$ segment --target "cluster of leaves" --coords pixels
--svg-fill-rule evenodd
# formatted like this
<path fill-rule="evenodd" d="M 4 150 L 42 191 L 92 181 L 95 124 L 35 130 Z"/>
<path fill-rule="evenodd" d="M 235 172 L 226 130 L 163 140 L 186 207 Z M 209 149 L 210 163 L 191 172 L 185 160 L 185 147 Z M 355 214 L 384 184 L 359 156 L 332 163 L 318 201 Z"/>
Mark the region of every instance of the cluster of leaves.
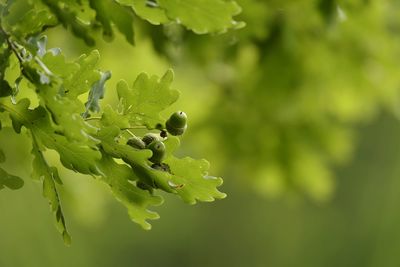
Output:
<path fill-rule="evenodd" d="M 26 132 L 32 140 L 33 170 L 32 177 L 43 182 L 43 194 L 48 200 L 55 215 L 57 227 L 62 235 L 66 244 L 70 242 L 57 188 L 62 184 L 56 168 L 47 162 L 44 151 L 48 149 L 56 151 L 63 166 L 76 172 L 93 176 L 108 184 L 116 199 L 126 206 L 131 219 L 147 230 L 151 227 L 147 220 L 158 218 L 158 213 L 149 210 L 149 206 L 157 206 L 163 202 L 162 197 L 140 187 L 137 183 L 144 183 L 150 186 L 155 185 L 157 189 L 180 196 L 184 202 L 193 204 L 199 201 L 212 201 L 226 196 L 216 188 L 222 184 L 222 179 L 208 175 L 208 161 L 174 157 L 173 152 L 179 147 L 179 138 L 170 135 L 165 139 L 166 153 L 164 162 L 168 167 L 167 171 L 151 168 L 152 151 L 148 149 L 135 149 L 125 143 L 138 128 L 158 132 L 165 128 L 166 119 L 160 114 L 179 98 L 179 92 L 171 88 L 174 73 L 169 69 L 163 77 L 151 76 L 144 73 L 138 76 L 132 87 L 124 81 L 120 81 L 117 86 L 119 104 L 103 106 L 99 102 L 104 97 L 106 81 L 111 77 L 111 71 L 100 71 L 97 67 L 100 55 L 97 50 L 82 55 L 76 60 L 67 60 L 59 48 L 46 48 L 46 36 L 42 33 L 48 28 L 62 25 L 90 45 L 94 44 L 97 29 L 102 29 L 105 37 L 113 36 L 114 24 L 132 45 L 134 40 L 133 21 L 135 14 L 155 24 L 177 22 L 198 33 L 222 32 L 229 28 L 240 27 L 241 23 L 236 23 L 231 17 L 240 11 L 235 2 L 222 0 L 205 1 L 191 0 L 184 3 L 180 1 L 131 1 L 115 0 L 95 1 L 87 0 L 65 1 L 45 0 L 39 1 L 19 0 L 15 1 L 0 2 L 0 111 L 11 118 L 10 125 L 3 119 L 4 126 L 12 126 L 16 133 Z M 23 180 L 0 168 L 0 188 L 18 189 L 23 185 Z M 25 98 L 23 92 L 33 89 L 35 93 L 33 98 Z M 0 163 L 5 160 L 5 154 L 0 150 Z M 17 68 L 17 76 L 10 75 Z"/>
<path fill-rule="evenodd" d="M 209 72 L 206 78 L 220 91 L 209 96 L 215 104 L 204 115 L 204 122 L 197 125 L 196 132 L 204 137 L 208 131 L 210 145 L 203 147 L 218 159 L 227 172 L 244 178 L 244 182 L 263 194 L 274 196 L 289 192 L 302 192 L 314 199 L 322 201 L 328 199 L 334 190 L 333 166 L 349 161 L 355 143 L 354 130 L 358 124 L 371 118 L 383 107 L 397 111 L 399 95 L 398 63 L 395 55 L 399 54 L 398 35 L 400 24 L 398 13 L 398 3 L 383 1 L 300 0 L 296 1 L 254 0 L 237 0 L 243 10 L 238 18 L 246 22 L 246 28 L 213 38 L 194 35 L 184 31 L 175 31 L 181 38 L 164 38 L 164 43 L 157 46 L 163 53 L 171 51 L 170 46 L 179 46 L 181 53 L 177 59 L 174 53 L 170 53 L 170 59 L 183 65 L 182 72 L 186 70 L 199 73 Z"/>

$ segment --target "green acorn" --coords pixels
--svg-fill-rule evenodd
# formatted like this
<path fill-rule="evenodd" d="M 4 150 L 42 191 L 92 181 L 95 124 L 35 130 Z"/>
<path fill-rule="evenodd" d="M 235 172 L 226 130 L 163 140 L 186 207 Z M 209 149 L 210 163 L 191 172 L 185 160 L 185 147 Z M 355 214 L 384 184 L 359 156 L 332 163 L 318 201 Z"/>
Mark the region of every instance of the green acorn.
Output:
<path fill-rule="evenodd" d="M 151 161 L 151 162 L 159 164 L 161 163 L 165 155 L 166 150 L 165 146 L 163 142 L 156 140 L 158 141 L 154 141 L 147 146 L 146 148 L 151 150 L 153 153 L 152 157 L 148 159 Z"/>
<path fill-rule="evenodd" d="M 181 111 L 176 111 L 178 112 L 173 113 L 167 121 L 166 124 L 166 128 L 169 134 L 176 136 L 181 135 L 184 133 L 187 127 L 187 116 L 185 112 Z"/>
<path fill-rule="evenodd" d="M 159 140 L 159 136 L 153 133 L 147 133 L 147 134 L 143 136 L 142 141 L 144 142 L 146 146 L 150 145 L 153 141 L 157 141 Z"/>
<path fill-rule="evenodd" d="M 144 149 L 146 146 L 145 142 L 143 142 L 140 138 L 136 137 L 134 137 L 130 138 L 127 142 L 127 146 L 128 145 L 134 148 L 140 149 Z"/>

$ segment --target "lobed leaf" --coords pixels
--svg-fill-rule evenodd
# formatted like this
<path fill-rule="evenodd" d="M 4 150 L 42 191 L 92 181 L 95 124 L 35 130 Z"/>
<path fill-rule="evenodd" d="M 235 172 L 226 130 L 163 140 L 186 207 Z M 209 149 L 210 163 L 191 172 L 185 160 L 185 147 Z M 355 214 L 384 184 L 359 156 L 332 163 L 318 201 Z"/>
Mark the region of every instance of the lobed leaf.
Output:
<path fill-rule="evenodd" d="M 137 188 L 131 181 L 138 179 L 131 168 L 126 165 L 116 163 L 113 158 L 108 155 L 107 153 L 103 152 L 101 161 L 100 162 L 100 167 L 102 175 L 102 180 L 108 184 L 117 200 L 127 207 L 130 218 L 147 230 L 151 229 L 151 225 L 146 221 L 149 219 L 158 219 L 159 215 L 155 212 L 147 210 L 147 206 L 157 206 L 163 203 L 163 197 L 151 195 L 148 191 Z"/>
<path fill-rule="evenodd" d="M 59 134 L 54 126 L 51 122 L 49 113 L 44 108 L 40 106 L 34 109 L 29 109 L 29 105 L 30 103 L 28 99 L 22 99 L 15 105 L 10 103 L 4 102 L 2 104 L 10 113 L 14 128 L 18 132 L 20 132 L 22 126 L 24 126 L 31 131 L 39 143 L 43 144 L 45 147 L 56 150 L 59 154 L 61 163 L 67 168 L 84 174 L 99 174 L 99 170 L 96 161 L 101 159 L 101 155 L 96 146 L 94 147 L 88 146 L 88 143 L 76 142 L 70 141 L 64 136 Z"/>
<path fill-rule="evenodd" d="M 40 1 L 19 0 L 17 1 L 8 1 L 1 13 L 1 27 L 14 37 L 22 41 L 27 37 L 35 35 L 41 32 L 45 27 L 54 26 L 58 23 L 56 19 L 47 7 L 43 5 Z"/>
<path fill-rule="evenodd" d="M 236 29 L 243 27 L 245 23 L 235 21 L 233 17 L 241 12 L 241 9 L 235 1 L 225 0 L 141 0 L 118 0 L 119 3 L 129 6 L 134 10 L 137 15 L 155 25 L 164 24 L 174 21 L 184 26 L 188 29 L 198 34 L 213 33 L 219 33 L 224 32 L 231 28 Z"/>
<path fill-rule="evenodd" d="M 89 0 L 90 6 L 92 8 L 96 11 L 96 20 L 100 22 L 103 27 L 103 35 L 106 37 L 113 38 L 113 32 L 111 23 L 114 23 L 120 32 L 125 35 L 127 41 L 133 45 L 134 43 L 134 35 L 133 20 L 134 14 L 131 9 L 120 5 L 113 0 L 105 0 L 101 1 L 95 0 Z"/>
<path fill-rule="evenodd" d="M 101 77 L 99 81 L 95 82 L 90 90 L 88 98 L 88 100 L 85 104 L 86 110 L 84 114 L 83 115 L 84 118 L 88 117 L 90 111 L 94 112 L 98 112 L 100 111 L 100 107 L 99 103 L 100 99 L 103 99 L 105 91 L 105 82 L 111 78 L 111 71 L 101 72 Z"/>
<path fill-rule="evenodd" d="M 61 183 L 58 173 L 57 169 L 54 167 L 50 167 L 43 156 L 42 152 L 39 147 L 35 139 L 35 136 L 33 135 L 33 140 L 32 153 L 34 157 L 32 166 L 33 168 L 32 179 L 43 180 L 43 195 L 49 202 L 51 209 L 54 214 L 57 228 L 60 233 L 63 237 L 64 243 L 69 246 L 71 242 L 71 238 L 67 230 L 65 219 L 63 214 L 59 195 L 56 186 L 56 182 Z"/>
<path fill-rule="evenodd" d="M 119 144 L 116 140 L 120 132 L 118 128 L 114 126 L 102 128 L 97 137 L 101 140 L 101 146 L 107 154 L 115 158 L 120 158 L 130 165 L 137 178 L 151 187 L 159 188 L 170 193 L 175 193 L 175 189 L 169 185 L 169 174 L 155 169 L 151 168 L 151 164 L 148 160 L 152 155 L 151 150 L 147 149 L 139 150 L 125 144 Z"/>
<path fill-rule="evenodd" d="M 12 190 L 16 190 L 21 188 L 24 184 L 24 182 L 21 178 L 14 175 L 12 175 L 6 172 L 4 169 L 0 168 L 0 190 L 6 187 Z"/>
<path fill-rule="evenodd" d="M 63 87 L 64 87 L 66 96 L 70 98 L 70 99 L 74 99 L 78 96 L 89 91 L 94 83 L 100 80 L 102 74 L 96 68 L 99 61 L 100 57 L 98 50 L 93 50 L 89 55 L 83 54 L 74 62 L 78 67 L 68 78 L 64 80 Z"/>
<path fill-rule="evenodd" d="M 41 0 L 51 11 L 60 23 L 66 28 L 70 28 L 73 34 L 78 37 L 84 40 L 88 46 L 93 46 L 95 43 L 94 37 L 92 36 L 91 27 L 92 25 L 89 23 L 85 23 L 79 18 L 78 14 L 81 9 L 86 10 L 81 5 L 86 2 L 76 1 L 70 1 L 48 0 Z"/>
<path fill-rule="evenodd" d="M 51 114 L 52 120 L 60 127 L 59 131 L 63 132 L 66 137 L 72 141 L 89 142 L 92 147 L 96 143 L 87 136 L 95 130 L 81 117 L 82 113 L 86 112 L 86 107 L 78 98 L 78 96 L 96 88 L 101 91 L 105 81 L 101 79 L 109 77 L 102 77 L 100 72 L 95 68 L 99 59 L 99 54 L 97 50 L 93 50 L 89 55 L 83 55 L 74 62 L 66 62 L 64 57 L 61 53 L 56 55 L 51 52 L 46 53 L 43 59 L 43 63 L 46 67 L 54 76 L 54 82 L 48 85 L 34 84 L 39 88 L 38 93 L 42 100 L 42 104 Z M 95 101 L 96 97 L 100 97 L 102 92 L 98 91 L 99 95 L 92 95 L 93 99 L 90 101 Z M 96 102 L 90 102 L 94 105 Z"/>
<path fill-rule="evenodd" d="M 216 188 L 222 185 L 222 179 L 214 177 L 208 175 L 209 163 L 205 160 L 195 160 L 188 157 L 181 159 L 175 157 L 171 154 L 179 145 L 179 139 L 175 137 L 169 137 L 165 142 L 168 151 L 168 155 L 164 162 L 169 166 L 170 172 L 157 170 L 150 167 L 150 163 L 147 159 L 151 157 L 151 151 L 146 149 L 139 150 L 123 144 L 118 144 L 116 141 L 119 131 L 116 127 L 103 128 L 98 138 L 102 141 L 102 147 L 110 156 L 122 159 L 131 166 L 133 171 L 140 180 L 154 188 L 158 188 L 170 193 L 177 193 L 186 203 L 194 204 L 198 201 L 213 201 L 216 199 L 221 199 L 227 196 Z"/>
<path fill-rule="evenodd" d="M 179 91 L 169 88 L 173 80 L 173 74 L 172 70 L 168 70 L 160 80 L 156 75 L 150 77 L 144 73 L 140 74 L 135 81 L 131 89 L 125 81 L 120 81 L 117 85 L 118 96 L 122 104 L 124 116 L 126 115 L 132 125 L 144 125 L 150 128 L 156 128 L 156 124 L 163 124 L 164 120 L 160 117 L 160 112 L 167 108 L 177 100 L 179 96 Z"/>
<path fill-rule="evenodd" d="M 6 70 L 9 66 L 9 59 L 11 54 L 11 50 L 7 47 L 4 47 L 0 45 L 0 97 L 3 97 L 8 96 L 12 94 L 12 89 L 8 82 L 5 79 L 5 72 Z M 0 44 L 8 42 L 7 41 L 6 36 L 0 32 Z"/>
<path fill-rule="evenodd" d="M 159 7 L 155 2 L 156 1 L 142 0 L 117 0 L 118 3 L 131 7 L 139 17 L 146 20 L 155 25 L 164 24 L 170 21 L 166 15 L 164 10 Z M 153 4 L 149 4 L 149 2 L 155 3 Z"/>
<path fill-rule="evenodd" d="M 129 118 L 116 110 L 115 110 L 109 105 L 108 105 L 104 107 L 101 119 L 101 122 L 103 126 L 111 126 L 113 125 L 118 127 L 119 128 L 128 128 L 130 127 Z"/>
<path fill-rule="evenodd" d="M 164 162 L 169 165 L 171 172 L 170 184 L 176 188 L 176 193 L 186 202 L 190 204 L 194 204 L 198 201 L 205 201 L 209 202 L 218 199 L 222 199 L 226 197 L 225 193 L 220 192 L 217 188 L 222 185 L 223 181 L 221 178 L 210 176 L 208 175 L 209 163 L 205 159 L 197 160 L 187 157 L 181 159 L 172 155 L 172 152 L 179 146 L 179 139 L 170 137 L 165 141 L 165 144 L 169 154 Z"/>
<path fill-rule="evenodd" d="M 165 12 L 168 18 L 182 24 L 187 28 L 198 34 L 224 32 L 231 28 L 239 28 L 245 25 L 242 23 L 236 22 L 233 17 L 241 12 L 241 8 L 234 1 L 218 0 L 157 0 L 157 2 Z"/>

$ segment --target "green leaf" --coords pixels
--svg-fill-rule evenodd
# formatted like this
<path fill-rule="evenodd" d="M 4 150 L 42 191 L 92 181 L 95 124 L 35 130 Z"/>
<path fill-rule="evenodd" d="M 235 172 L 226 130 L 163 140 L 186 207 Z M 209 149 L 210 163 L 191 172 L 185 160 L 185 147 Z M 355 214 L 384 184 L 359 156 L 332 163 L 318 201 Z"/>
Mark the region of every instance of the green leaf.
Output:
<path fill-rule="evenodd" d="M 74 62 L 66 62 L 64 56 L 60 54 L 55 55 L 51 52 L 46 53 L 43 59 L 43 63 L 57 78 L 53 84 L 37 86 L 41 89 L 37 92 L 42 99 L 42 104 L 47 110 L 51 112 L 52 118 L 55 123 L 60 126 L 59 131 L 63 132 L 67 138 L 74 141 L 91 142 L 92 147 L 95 143 L 87 136 L 94 130 L 80 115 L 86 111 L 85 105 L 78 99 L 78 96 L 89 91 L 93 87 L 100 88 L 103 83 L 100 72 L 95 68 L 99 59 L 99 54 L 97 50 L 93 50 L 89 55 L 83 55 Z"/>
<path fill-rule="evenodd" d="M 197 160 L 187 157 L 180 159 L 171 154 L 179 145 L 179 139 L 175 137 L 169 137 L 165 142 L 169 154 L 164 162 L 169 165 L 172 174 L 170 180 L 170 185 L 175 187 L 177 194 L 186 202 L 190 204 L 195 204 L 197 200 L 210 202 L 216 199 L 222 199 L 226 197 L 226 194 L 221 192 L 216 188 L 223 184 L 222 178 L 213 177 L 208 174 L 209 164 L 205 159 Z"/>
<path fill-rule="evenodd" d="M 49 166 L 44 157 L 33 135 L 33 140 L 32 153 L 34 157 L 33 162 L 33 171 L 32 175 L 33 179 L 43 180 L 43 195 L 49 202 L 51 209 L 55 216 L 56 224 L 57 229 L 63 237 L 64 243 L 69 246 L 71 242 L 71 238 L 67 230 L 66 225 L 65 219 L 62 210 L 59 194 L 58 194 L 55 182 L 60 182 L 61 181 L 59 177 L 57 169 Z"/>
<path fill-rule="evenodd" d="M 0 46 L 0 97 L 3 97 L 8 96 L 12 94 L 12 89 L 8 82 L 5 79 L 5 74 L 6 70 L 9 66 L 9 58 L 12 52 L 11 51 L 8 47 Z M 0 31 L 0 43 L 5 43 L 7 42 L 6 37 Z"/>
<path fill-rule="evenodd" d="M 132 7 L 132 8 L 139 17 L 146 20 L 155 25 L 164 24 L 170 21 L 166 15 L 164 10 L 157 6 L 151 5 L 148 4 L 149 0 L 116 0 L 121 4 L 126 5 Z"/>
<path fill-rule="evenodd" d="M 101 73 L 101 77 L 100 80 L 93 84 L 88 97 L 88 100 L 85 105 L 86 109 L 86 110 L 83 116 L 85 118 L 89 116 L 89 111 L 95 112 L 99 112 L 100 110 L 99 100 L 104 98 L 105 86 L 106 81 L 110 79 L 111 77 L 111 73 L 112 72 L 108 71 L 107 72 Z"/>
<path fill-rule="evenodd" d="M 0 97 L 4 97 L 12 95 L 13 91 L 11 87 L 7 81 L 5 80 L 0 80 Z"/>
<path fill-rule="evenodd" d="M 39 1 L 17 0 L 19 1 L 8 1 L 6 7 L 2 13 L 1 21 L 1 25 L 8 33 L 13 35 L 13 37 L 23 41 L 25 37 L 35 35 L 41 32 L 45 27 L 52 26 L 56 25 L 57 21 L 49 9 L 45 6 Z"/>
<path fill-rule="evenodd" d="M 41 0 L 51 11 L 60 23 L 66 28 L 70 28 L 73 34 L 78 37 L 84 40 L 87 45 L 91 46 L 95 45 L 95 41 L 91 33 L 92 25 L 84 22 L 79 18 L 78 13 L 82 8 L 81 4 L 86 2 L 79 3 L 75 1 L 70 1 L 48 0 Z M 85 10 L 85 8 L 82 9 Z"/>
<path fill-rule="evenodd" d="M 89 0 L 90 5 L 96 12 L 96 20 L 102 24 L 103 28 L 103 35 L 106 37 L 113 38 L 113 31 L 111 25 L 112 21 L 116 25 L 120 32 L 125 35 L 126 38 L 129 43 L 134 44 L 134 38 L 133 19 L 134 15 L 132 11 L 128 8 L 120 5 L 113 0 L 105 0 L 101 1 L 95 0 Z"/>
<path fill-rule="evenodd" d="M 61 52 L 55 53 L 50 50 L 46 50 L 44 54 L 41 58 L 42 61 L 49 70 L 56 76 L 64 80 L 65 79 L 71 79 L 73 74 L 78 73 L 81 67 L 79 63 L 80 62 L 67 62 L 64 55 Z M 33 50 L 39 51 L 40 49 L 38 43 L 35 43 L 35 49 Z"/>
<path fill-rule="evenodd" d="M 96 161 L 100 159 L 101 155 L 96 146 L 93 147 L 88 145 L 88 142 L 73 142 L 57 132 L 50 120 L 50 115 L 41 105 L 33 110 L 29 109 L 29 99 L 22 99 L 15 105 L 6 102 L 0 103 L 10 114 L 13 123 L 19 132 L 22 125 L 31 130 L 32 133 L 38 141 L 46 147 L 55 150 L 59 153 L 61 162 L 66 168 L 85 174 L 99 174 L 99 170 Z"/>
<path fill-rule="evenodd" d="M 120 81 L 117 85 L 117 90 L 123 109 L 124 115 L 128 116 L 131 124 L 134 125 L 144 125 L 150 128 L 155 128 L 157 124 L 164 124 L 164 119 L 160 116 L 160 112 L 167 108 L 179 98 L 179 91 L 170 88 L 173 78 L 173 74 L 172 70 L 168 70 L 162 78 L 160 79 L 156 76 L 149 77 L 147 74 L 143 73 L 138 76 L 134 83 L 132 88 L 129 88 L 128 84 L 124 81 Z"/>
<path fill-rule="evenodd" d="M 109 127 L 101 129 L 98 138 L 102 140 L 101 144 L 105 152 L 113 157 L 122 159 L 131 166 L 138 179 L 150 186 L 154 188 L 158 188 L 170 193 L 177 193 L 186 203 L 194 204 L 198 201 L 213 201 L 216 199 L 221 199 L 227 196 L 217 189 L 223 182 L 221 178 L 212 177 L 208 175 L 209 163 L 205 160 L 195 160 L 188 157 L 181 159 L 175 157 L 171 154 L 179 145 L 179 139 L 175 137 L 169 137 L 165 142 L 168 153 L 165 163 L 169 166 L 171 172 L 157 170 L 150 167 L 150 163 L 147 159 L 151 157 L 151 151 L 147 149 L 141 150 L 135 149 L 127 145 L 119 144 L 115 141 L 119 133 L 119 129 L 115 127 Z"/>
<path fill-rule="evenodd" d="M 156 170 L 150 167 L 151 163 L 147 160 L 152 156 L 151 150 L 147 149 L 139 150 L 125 144 L 118 143 L 117 138 L 121 132 L 116 126 L 109 126 L 101 129 L 96 137 L 101 140 L 101 146 L 107 154 L 115 158 L 120 158 L 131 166 L 136 177 L 143 182 L 150 186 L 158 188 L 170 193 L 175 193 L 174 188 L 168 183 L 170 178 L 168 173 Z"/>
<path fill-rule="evenodd" d="M 63 81 L 63 88 L 66 95 L 68 97 L 71 99 L 76 99 L 76 97 L 80 95 L 89 91 L 94 83 L 100 80 L 102 74 L 96 68 L 99 61 L 100 57 L 98 50 L 93 50 L 89 55 L 83 54 L 74 62 L 77 67 L 75 71 L 71 72 L 67 70 L 63 73 L 69 74 L 69 77 Z M 64 66 L 60 63 L 58 69 L 62 69 Z M 44 60 L 45 64 L 47 62 Z M 50 68 L 52 71 L 54 69 Z"/>
<path fill-rule="evenodd" d="M 198 34 L 211 33 L 217 33 L 224 32 L 231 28 L 238 28 L 244 26 L 244 23 L 235 22 L 232 17 L 240 13 L 241 9 L 234 1 L 218 0 L 157 0 L 160 7 L 164 9 L 168 18 L 182 24 L 182 25 Z"/>
<path fill-rule="evenodd" d="M 12 52 L 11 51 L 8 47 L 4 48 L 0 46 L 0 81 L 4 79 L 5 71 L 6 69 L 9 65 L 9 58 Z M 0 43 L 6 43 L 6 37 L 1 34 L 1 31 L 0 33 Z"/>
<path fill-rule="evenodd" d="M 101 121 L 102 125 L 107 126 L 111 126 L 113 125 L 118 127 L 119 128 L 129 128 L 130 126 L 129 122 L 129 118 L 116 110 L 115 110 L 110 106 L 108 105 L 104 107 L 103 112 L 101 119 Z"/>
<path fill-rule="evenodd" d="M 100 162 L 100 168 L 103 175 L 103 181 L 108 184 L 117 200 L 127 207 L 130 218 L 135 222 L 141 225 L 144 229 L 148 230 L 151 229 L 151 225 L 146 220 L 150 219 L 154 220 L 159 218 L 158 214 L 147 209 L 148 206 L 157 206 L 163 203 L 163 197 L 151 195 L 148 191 L 137 188 L 131 181 L 138 179 L 131 168 L 126 165 L 119 164 L 114 161 L 113 158 L 104 153 Z"/>
<path fill-rule="evenodd" d="M 48 110 L 54 123 L 58 125 L 57 131 L 62 133 L 69 139 L 73 141 L 90 142 L 88 134 L 94 130 L 89 124 L 85 122 L 81 115 L 86 110 L 85 106 L 78 98 L 78 96 L 89 91 L 93 85 L 101 81 L 101 77 L 100 72 L 95 68 L 99 59 L 99 53 L 95 50 L 88 55 L 83 55 L 73 62 L 67 62 L 62 54 L 51 49 L 46 51 L 45 44 L 46 36 L 39 37 L 30 38 L 30 50 L 37 54 L 34 61 L 24 62 L 23 69 L 24 74 L 35 87 L 41 101 L 40 104 Z M 95 142 L 91 142 L 92 147 Z"/>
<path fill-rule="evenodd" d="M 16 190 L 21 188 L 24 184 L 24 182 L 21 178 L 10 174 L 5 171 L 4 169 L 0 168 L 0 190 L 6 187 L 12 190 Z"/>

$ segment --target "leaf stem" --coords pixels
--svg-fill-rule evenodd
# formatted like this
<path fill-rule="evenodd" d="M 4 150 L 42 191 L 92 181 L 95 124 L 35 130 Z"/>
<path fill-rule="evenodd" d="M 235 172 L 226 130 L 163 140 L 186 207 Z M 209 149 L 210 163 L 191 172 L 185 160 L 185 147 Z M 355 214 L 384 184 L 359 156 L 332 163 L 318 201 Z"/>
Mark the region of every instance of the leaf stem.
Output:
<path fill-rule="evenodd" d="M 147 127 L 145 126 L 130 126 L 132 127 L 121 128 L 121 130 L 125 130 L 136 129 L 147 129 Z"/>
<path fill-rule="evenodd" d="M 21 69 L 22 69 L 22 65 L 24 61 L 24 60 L 19 53 L 16 46 L 15 45 L 10 39 L 11 38 L 10 34 L 9 34 L 0 26 L 0 32 L 4 35 L 9 48 L 16 56 L 20 64 Z"/>
<path fill-rule="evenodd" d="M 132 137 L 136 137 L 135 136 L 130 130 L 126 129 L 126 133 L 127 131 Z"/>
<path fill-rule="evenodd" d="M 30 79 L 30 77 L 25 74 L 24 69 L 24 63 L 29 60 L 24 59 L 21 55 L 19 51 L 24 50 L 26 51 L 23 45 L 18 44 L 16 41 L 12 41 L 11 39 L 11 35 L 4 30 L 0 24 L 0 33 L 4 35 L 9 48 L 16 56 L 19 62 L 22 75 L 30 81 L 35 82 Z M 58 78 L 58 77 L 53 74 L 38 56 L 34 55 L 33 55 L 29 52 L 28 52 L 30 56 L 33 56 L 34 61 L 38 64 L 47 75 Z"/>
<path fill-rule="evenodd" d="M 1 108 L 9 112 L 10 113 L 15 113 L 15 111 L 11 108 L 5 104 L 0 102 L 0 108 Z"/>
<path fill-rule="evenodd" d="M 96 120 L 101 120 L 101 117 L 89 117 L 84 119 L 85 121 Z"/>

